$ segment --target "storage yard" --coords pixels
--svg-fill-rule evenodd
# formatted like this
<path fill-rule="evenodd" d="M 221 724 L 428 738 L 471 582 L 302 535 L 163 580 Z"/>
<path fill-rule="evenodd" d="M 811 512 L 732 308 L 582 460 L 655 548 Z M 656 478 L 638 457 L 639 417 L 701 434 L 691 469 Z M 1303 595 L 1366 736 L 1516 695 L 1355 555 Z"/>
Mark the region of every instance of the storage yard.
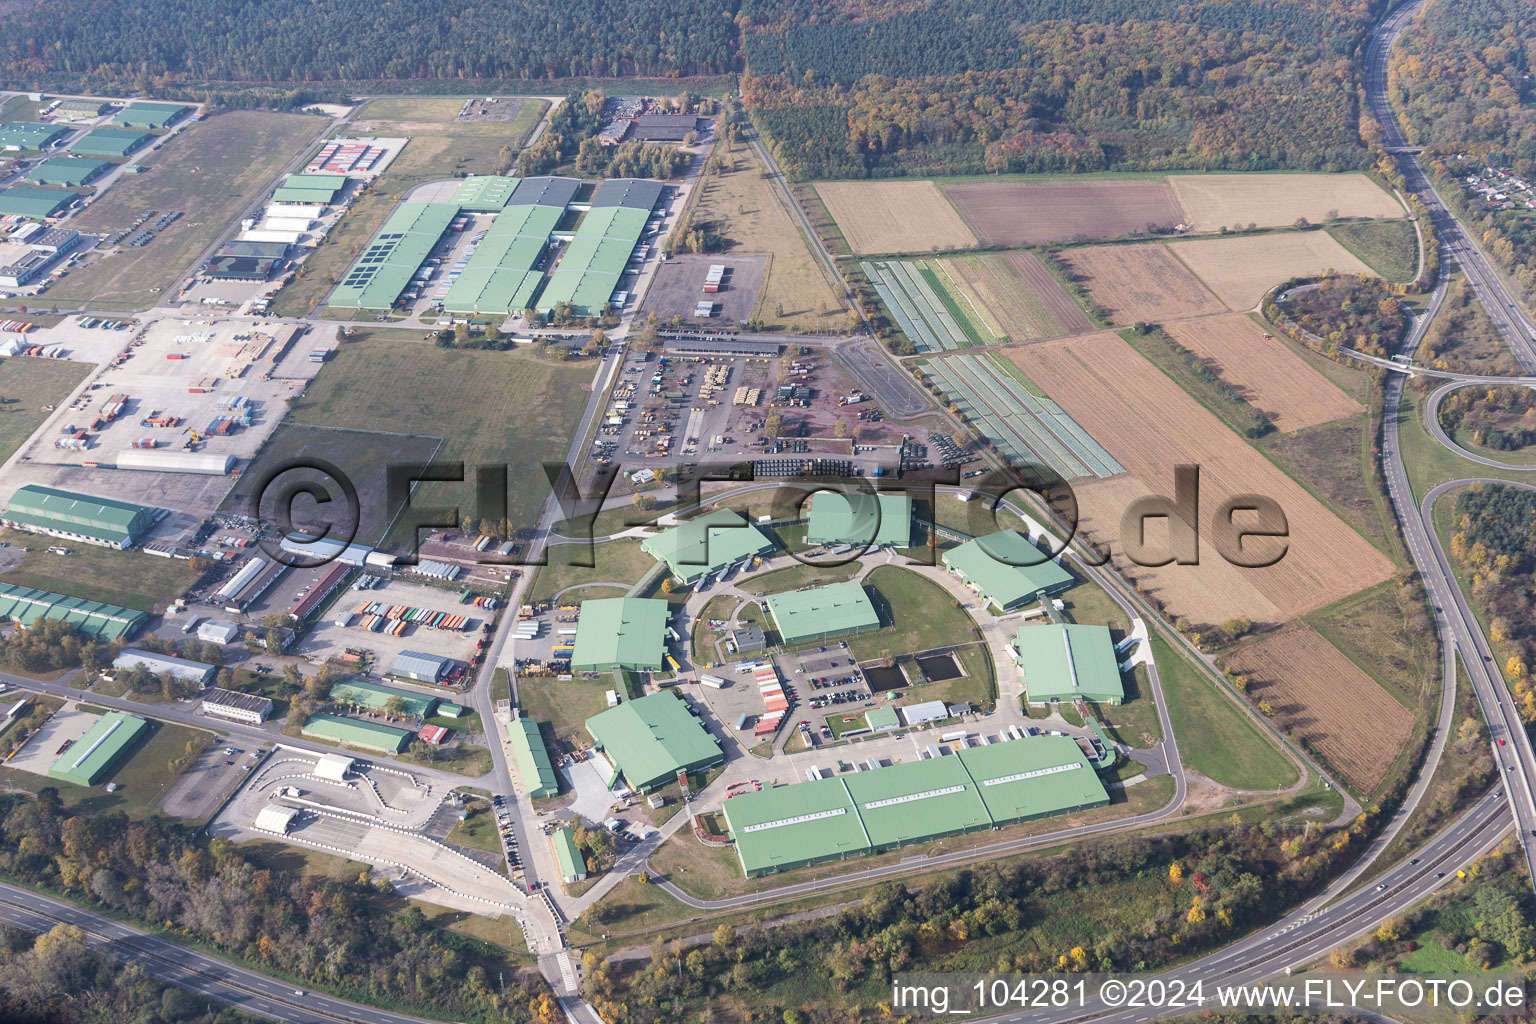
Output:
<path fill-rule="evenodd" d="M 1109 451 L 1131 476 L 1083 485 L 1076 490 L 1086 533 L 1113 548 L 1117 567 L 1161 600 L 1169 613 L 1199 623 L 1221 623 L 1241 614 L 1257 622 L 1280 622 L 1322 606 L 1390 576 L 1392 563 L 1276 466 L 1252 448 L 1115 335 L 1106 333 L 1009 349 L 1008 357 Z M 1175 464 L 1196 462 L 1201 468 L 1201 506 L 1212 508 L 1231 495 L 1257 493 L 1275 500 L 1286 514 L 1289 525 L 1288 553 L 1269 568 L 1239 569 L 1221 557 L 1203 557 L 1198 566 L 1171 564 L 1157 569 L 1130 565 L 1125 558 L 1119 521 L 1132 500 L 1148 493 L 1172 495 Z M 1163 535 L 1148 527 L 1149 544 Z"/>
<path fill-rule="evenodd" d="M 751 318 L 758 306 L 765 268 L 764 258 L 760 256 L 678 255 L 658 264 L 647 293 L 641 315 L 653 314 L 664 323 L 679 316 L 686 325 L 730 329 Z M 711 267 L 724 266 L 726 270 L 716 290 L 705 288 Z M 696 317 L 696 308 L 702 300 L 711 303 L 710 316 Z"/>
<path fill-rule="evenodd" d="M 403 577 L 382 585 L 360 590 L 352 586 L 341 590 L 295 651 L 317 663 L 334 658 L 339 659 L 349 650 L 371 652 L 376 672 L 382 672 L 400 651 L 422 648 L 465 662 L 472 656 L 483 626 L 492 618 L 492 613 L 460 602 L 454 591 L 407 582 Z M 435 624 L 427 624 L 436 615 Z"/>

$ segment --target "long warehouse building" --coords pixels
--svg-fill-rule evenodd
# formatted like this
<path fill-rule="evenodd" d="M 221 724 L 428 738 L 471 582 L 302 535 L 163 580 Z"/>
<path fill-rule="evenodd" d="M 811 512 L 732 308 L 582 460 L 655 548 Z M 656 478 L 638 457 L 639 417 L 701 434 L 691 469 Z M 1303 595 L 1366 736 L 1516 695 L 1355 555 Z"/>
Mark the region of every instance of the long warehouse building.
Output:
<path fill-rule="evenodd" d="M 932 757 L 790 786 L 744 793 L 725 802 L 724 813 L 744 873 L 749 877 L 898 848 L 913 843 L 1107 805 L 1107 792 L 1074 739 L 1063 736 L 1039 736 L 960 749 L 954 755 Z"/>
<path fill-rule="evenodd" d="M 48 771 L 50 777 L 82 786 L 92 786 L 105 779 L 122 763 L 138 739 L 149 731 L 150 725 L 145 718 L 111 710 L 105 714 L 82 736 L 60 754 Z"/>
<path fill-rule="evenodd" d="M 155 511 L 147 506 L 38 485 L 24 485 L 13 493 L 3 519 L 5 525 L 15 529 L 123 550 L 133 547 L 154 523 Z"/>
<path fill-rule="evenodd" d="M 395 305 L 460 212 L 456 204 L 407 202 L 398 206 L 353 263 L 339 285 L 332 291 L 327 304 L 336 308 L 387 310 Z"/>
<path fill-rule="evenodd" d="M 544 316 L 561 304 L 569 304 L 574 315 L 586 317 L 599 315 L 615 293 L 643 236 L 651 214 L 661 197 L 663 187 L 660 182 L 646 179 L 612 179 L 601 184 L 594 195 L 590 209 L 577 226 L 573 239 L 550 277 L 534 308 Z"/>
<path fill-rule="evenodd" d="M 475 185 L 476 179 L 467 179 L 454 198 L 476 204 L 471 210 L 493 204 L 504 192 L 507 199 L 443 299 L 446 312 L 465 315 L 482 314 L 510 315 L 532 306 L 543 277 L 541 262 L 549 247 L 550 238 L 581 186 L 577 179 L 548 177 L 521 179 L 494 178 L 493 185 Z M 516 182 L 511 192 L 500 182 Z"/>

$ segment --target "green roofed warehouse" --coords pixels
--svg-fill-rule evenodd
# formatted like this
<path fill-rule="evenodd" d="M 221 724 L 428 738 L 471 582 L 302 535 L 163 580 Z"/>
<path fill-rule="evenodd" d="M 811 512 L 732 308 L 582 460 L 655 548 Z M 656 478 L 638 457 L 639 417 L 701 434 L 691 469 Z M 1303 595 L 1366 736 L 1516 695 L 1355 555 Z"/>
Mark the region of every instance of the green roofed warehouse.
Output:
<path fill-rule="evenodd" d="M 772 550 L 773 542 L 733 510 L 719 509 L 646 539 L 640 546 L 644 552 L 665 563 L 679 582 L 688 584 Z"/>
<path fill-rule="evenodd" d="M 339 285 L 332 292 L 327 303 L 333 307 L 386 310 L 391 308 L 415 278 L 417 273 L 459 213 L 458 207 L 450 204 L 407 202 L 399 205 L 354 261 Z"/>
<path fill-rule="evenodd" d="M 784 643 L 790 645 L 845 634 L 858 633 L 879 629 L 881 625 L 878 614 L 861 584 L 855 580 L 820 587 L 772 595 L 765 600 L 766 608 Z"/>
<path fill-rule="evenodd" d="M 679 772 L 691 773 L 709 768 L 724 760 L 718 743 L 677 693 L 667 690 L 622 703 L 587 720 L 586 726 L 596 745 L 614 764 L 626 783 L 637 792 L 650 791 L 672 781 Z"/>
<path fill-rule="evenodd" d="M 149 730 L 149 721 L 137 716 L 113 711 L 105 714 L 79 739 L 58 756 L 49 769 L 50 777 L 83 786 L 94 785 L 108 777 L 124 760 L 137 740 Z"/>
<path fill-rule="evenodd" d="M 42 618 L 58 619 L 74 626 L 81 632 L 104 640 L 128 639 L 137 634 L 147 624 L 148 616 L 143 612 L 12 584 L 0 583 L 0 621 L 13 621 L 26 629 Z"/>
<path fill-rule="evenodd" d="M 332 203 L 339 192 L 346 187 L 348 179 L 345 175 L 331 174 L 292 174 L 275 190 L 272 197 L 274 202 L 328 205 Z"/>
<path fill-rule="evenodd" d="M 25 180 L 33 184 L 60 186 L 72 188 L 83 186 L 113 166 L 110 162 L 98 159 L 60 156 L 44 160 L 27 174 Z"/>
<path fill-rule="evenodd" d="M 329 714 L 311 714 L 301 730 L 301 736 L 334 742 L 346 746 L 381 753 L 398 753 L 406 748 L 414 734 L 408 731 L 378 724 Z"/>
<path fill-rule="evenodd" d="M 62 125 L 31 122 L 0 122 L 0 148 L 9 151 L 40 150 L 48 147 L 71 131 L 69 127 Z"/>
<path fill-rule="evenodd" d="M 358 680 L 350 680 L 333 685 L 329 697 L 335 703 L 355 705 L 376 712 L 384 712 L 392 699 L 399 698 L 404 706 L 403 713 L 414 717 L 425 718 L 431 715 L 439 703 L 439 698 L 384 685 Z"/>
<path fill-rule="evenodd" d="M 1043 624 L 1023 626 L 1016 632 L 1013 650 L 1023 677 L 1028 701 L 1035 704 L 1079 699 L 1116 705 L 1124 701 L 1124 685 L 1108 626 L 1088 624 Z"/>
<path fill-rule="evenodd" d="M 530 718 L 520 717 L 507 724 L 508 738 L 524 787 L 531 798 L 551 797 L 558 794 L 559 780 L 542 737 L 539 723 Z"/>
<path fill-rule="evenodd" d="M 133 129 L 102 127 L 91 131 L 75 141 L 69 148 L 73 154 L 108 157 L 127 157 L 154 138 L 150 133 Z"/>
<path fill-rule="evenodd" d="M 1023 535 L 1015 531 L 1001 531 L 965 543 L 942 554 L 942 563 L 998 614 L 1011 611 L 1070 586 L 1072 576 Z"/>
<path fill-rule="evenodd" d="M 154 511 L 147 506 L 37 485 L 24 485 L 13 493 L 3 518 L 4 524 L 18 530 L 48 535 L 122 550 L 133 547 L 154 522 Z"/>
<path fill-rule="evenodd" d="M 656 671 L 661 668 L 665 654 L 665 629 L 672 608 L 666 600 L 623 597 L 588 600 L 581 603 L 571 667 L 575 672 L 595 672 L 623 669 L 638 671 Z"/>
<path fill-rule="evenodd" d="M 725 802 L 723 810 L 744 873 L 749 877 L 895 848 L 947 836 L 1106 805 L 1109 796 L 1073 738 L 1060 736 L 1040 736 L 961 749 L 953 755 L 899 763 L 869 771 L 738 795 Z"/>
<path fill-rule="evenodd" d="M 165 128 L 174 123 L 192 109 L 184 104 L 156 102 L 134 102 L 118 113 L 113 119 L 114 124 L 128 128 L 160 129 Z"/>
<path fill-rule="evenodd" d="M 888 546 L 902 548 L 911 546 L 912 532 L 912 500 L 906 494 L 822 491 L 816 493 L 811 500 L 806 538 L 809 542 L 823 545 L 848 544 L 861 547 L 878 548 Z"/>
<path fill-rule="evenodd" d="M 573 830 L 567 825 L 562 825 L 551 833 L 551 841 L 561 873 L 562 881 L 568 884 L 584 880 L 587 876 L 584 859 L 574 840 Z"/>
<path fill-rule="evenodd" d="M 42 189 L 25 186 L 13 186 L 0 190 L 0 215 L 19 216 L 34 220 L 43 220 L 61 215 L 77 197 L 76 193 L 60 190 Z"/>

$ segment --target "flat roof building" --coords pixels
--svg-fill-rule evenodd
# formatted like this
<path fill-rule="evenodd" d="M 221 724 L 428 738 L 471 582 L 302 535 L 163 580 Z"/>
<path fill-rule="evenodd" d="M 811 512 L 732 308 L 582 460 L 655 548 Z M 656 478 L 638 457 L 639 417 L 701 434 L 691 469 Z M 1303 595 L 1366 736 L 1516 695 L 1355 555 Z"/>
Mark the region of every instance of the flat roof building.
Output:
<path fill-rule="evenodd" d="M 887 547 L 910 548 L 912 536 L 912 501 L 910 495 L 884 492 L 873 493 L 861 492 L 818 491 L 811 498 L 806 537 L 807 541 L 826 545 L 843 544 L 872 548 Z"/>
<path fill-rule="evenodd" d="M 632 124 L 632 137 L 642 141 L 667 142 L 683 142 L 689 134 L 697 132 L 699 125 L 699 117 L 691 114 L 641 114 L 634 118 Z"/>
<path fill-rule="evenodd" d="M 35 220 L 43 220 L 59 216 L 78 198 L 77 194 L 67 191 L 35 188 L 27 186 L 13 186 L 0 190 L 0 215 L 20 216 Z"/>
<path fill-rule="evenodd" d="M 947 705 L 943 700 L 934 700 L 902 706 L 899 710 L 903 720 L 907 726 L 916 726 L 944 720 L 952 716 Z"/>
<path fill-rule="evenodd" d="M 998 614 L 1013 610 L 1070 586 L 1073 581 L 1071 574 L 1050 558 L 1025 536 L 1015 531 L 1001 531 L 965 543 L 942 554 L 942 563 Z"/>
<path fill-rule="evenodd" d="M 94 129 L 72 143 L 69 150 L 76 155 L 83 155 L 124 158 L 133 153 L 154 138 L 150 133 L 139 130 L 105 126 Z"/>
<path fill-rule="evenodd" d="M 0 583 L 0 621 L 13 621 L 23 628 L 29 628 L 38 620 L 47 618 L 60 620 L 72 625 L 82 633 L 104 640 L 120 640 L 132 638 L 145 626 L 149 618 L 144 612 L 35 589 L 14 584 Z"/>
<path fill-rule="evenodd" d="M 731 630 L 731 639 L 736 651 L 740 653 L 749 653 L 763 650 L 766 646 L 766 637 L 761 627 L 753 625 Z"/>
<path fill-rule="evenodd" d="M 351 705 L 382 713 L 391 700 L 398 698 L 404 705 L 404 714 L 419 718 L 429 717 L 439 702 L 439 698 L 370 682 L 354 679 L 335 684 L 331 687 L 330 698 L 332 702 Z"/>
<path fill-rule="evenodd" d="M 665 655 L 665 629 L 672 608 L 666 600 L 622 597 L 588 600 L 581 603 L 571 667 L 575 672 L 595 672 L 623 669 L 638 671 L 658 671 L 662 666 Z"/>
<path fill-rule="evenodd" d="M 772 595 L 765 599 L 765 607 L 784 644 L 791 645 L 839 635 L 877 630 L 881 627 L 879 616 L 860 582 L 850 581 L 815 588 Z"/>
<path fill-rule="evenodd" d="M 510 205 L 498 212 L 443 299 L 443 308 L 450 313 L 510 315 L 531 307 L 537 290 L 543 279 L 542 262 L 547 252 L 551 235 L 565 213 L 565 207 L 518 202 L 514 197 Z"/>
<path fill-rule="evenodd" d="M 160 102 L 141 102 L 133 102 L 113 118 L 113 124 L 123 127 L 156 130 L 166 128 L 188 113 L 192 108 L 183 104 Z"/>
<path fill-rule="evenodd" d="M 253 725 L 259 725 L 266 721 L 271 713 L 273 701 L 268 697 L 215 687 L 210 687 L 201 693 L 200 707 L 203 714 Z"/>
<path fill-rule="evenodd" d="M 374 723 L 334 715 L 322 714 L 311 714 L 301 730 L 301 736 L 334 742 L 345 746 L 382 753 L 398 753 L 406 748 L 414 734 L 408 731 Z"/>
<path fill-rule="evenodd" d="M 744 873 L 749 877 L 895 848 L 919 842 L 1108 804 L 1107 792 L 1074 740 L 1069 737 L 1042 736 L 972 747 L 959 752 L 800 784 L 743 793 L 725 802 L 723 810 Z"/>
<path fill-rule="evenodd" d="M 36 166 L 26 175 L 25 180 L 31 184 L 60 186 L 72 188 L 85 185 L 114 165 L 105 160 L 66 156 L 48 158 Z"/>
<path fill-rule="evenodd" d="M 691 584 L 704 577 L 772 550 L 773 541 L 731 509 L 719 509 L 645 539 L 641 545 L 643 551 L 666 564 L 679 583 Z"/>
<path fill-rule="evenodd" d="M 346 274 L 330 295 L 327 304 L 335 307 L 386 310 L 391 308 L 411 284 L 420 269 L 459 213 L 457 205 L 440 203 L 407 202 L 399 205 L 353 262 Z M 273 196 L 277 200 L 286 189 Z"/>
<path fill-rule="evenodd" d="M 126 758 L 137 740 L 149 732 L 150 726 L 147 719 L 111 710 L 105 714 L 81 737 L 59 755 L 48 770 L 49 777 L 83 786 L 94 785 L 111 775 Z"/>
<path fill-rule="evenodd" d="M 406 650 L 402 650 L 396 654 L 390 665 L 387 674 L 420 682 L 439 683 L 453 666 L 453 660 L 441 656 Z"/>
<path fill-rule="evenodd" d="M 71 129 L 62 125 L 31 122 L 0 122 L 0 148 L 9 151 L 34 151 L 46 149 L 68 134 Z"/>
<path fill-rule="evenodd" d="M 241 627 L 235 623 L 218 620 L 208 620 L 199 624 L 197 628 L 197 638 L 202 641 L 225 645 L 233 642 L 241 636 Z"/>
<path fill-rule="evenodd" d="M 217 671 L 216 666 L 183 658 L 132 648 L 125 648 L 114 660 L 112 664 L 115 670 L 142 668 L 158 676 L 168 672 L 175 678 L 202 686 L 211 683 Z"/>
<path fill-rule="evenodd" d="M 1028 701 L 1033 704 L 1080 699 L 1119 706 L 1124 700 L 1124 685 L 1109 628 L 1100 624 L 1050 624 L 1021 626 L 1014 637 L 1014 654 L 1023 676 Z"/>
<path fill-rule="evenodd" d="M 454 193 L 452 200 L 462 210 L 472 212 L 495 213 L 507 206 L 519 182 L 519 178 L 495 175 L 470 175 L 461 180 Z"/>
<path fill-rule="evenodd" d="M 551 841 L 559 866 L 563 882 L 568 884 L 584 880 L 587 876 L 584 859 L 574 840 L 573 830 L 569 826 L 561 825 L 552 832 Z"/>
<path fill-rule="evenodd" d="M 154 510 L 143 505 L 31 484 L 19 488 L 13 493 L 3 518 L 5 525 L 23 531 L 43 534 L 122 550 L 134 546 L 154 522 Z"/>
<path fill-rule="evenodd" d="M 557 795 L 559 790 L 559 779 L 545 745 L 539 725 L 535 720 L 525 717 L 519 717 L 508 723 L 507 728 L 509 742 L 525 789 L 531 798 L 545 798 Z"/>
<path fill-rule="evenodd" d="M 889 731 L 901 727 L 902 723 L 896 708 L 890 705 L 882 705 L 870 709 L 865 714 L 866 725 L 873 732 Z"/>
<path fill-rule="evenodd" d="M 617 290 L 645 230 L 652 210 L 661 197 L 661 182 L 644 179 L 612 179 L 602 183 L 594 194 L 590 209 L 577 226 L 573 237 L 537 300 L 536 310 L 545 315 L 562 303 L 569 305 L 574 316 L 598 316 Z"/>
<path fill-rule="evenodd" d="M 349 179 L 343 174 L 290 174 L 273 193 L 272 200 L 277 203 L 291 203 L 323 206 L 332 204 L 337 196 L 345 187 Z"/>
<path fill-rule="evenodd" d="M 587 720 L 586 727 L 596 744 L 613 762 L 626 783 L 637 792 L 649 791 L 670 782 L 681 772 L 690 773 L 706 769 L 724 760 L 718 743 L 677 693 L 668 690 L 624 702 Z"/>

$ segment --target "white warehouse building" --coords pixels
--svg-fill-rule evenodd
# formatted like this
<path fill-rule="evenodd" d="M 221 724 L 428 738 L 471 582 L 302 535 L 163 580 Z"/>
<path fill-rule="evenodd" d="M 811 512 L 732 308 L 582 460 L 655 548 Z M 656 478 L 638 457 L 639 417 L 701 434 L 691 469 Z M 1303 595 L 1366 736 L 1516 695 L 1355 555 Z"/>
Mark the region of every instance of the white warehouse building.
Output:
<path fill-rule="evenodd" d="M 228 475 L 235 463 L 235 456 L 227 454 L 199 453 L 169 450 L 139 450 L 132 449 L 121 452 L 116 458 L 117 469 L 210 475 Z"/>

